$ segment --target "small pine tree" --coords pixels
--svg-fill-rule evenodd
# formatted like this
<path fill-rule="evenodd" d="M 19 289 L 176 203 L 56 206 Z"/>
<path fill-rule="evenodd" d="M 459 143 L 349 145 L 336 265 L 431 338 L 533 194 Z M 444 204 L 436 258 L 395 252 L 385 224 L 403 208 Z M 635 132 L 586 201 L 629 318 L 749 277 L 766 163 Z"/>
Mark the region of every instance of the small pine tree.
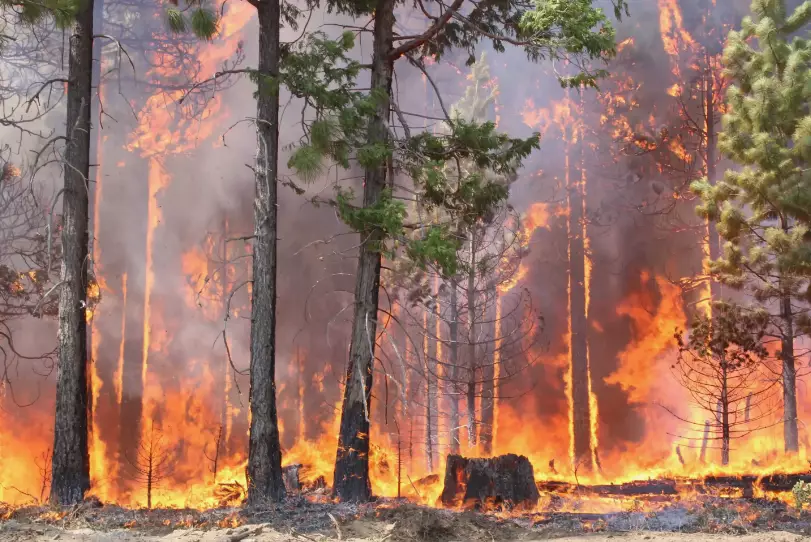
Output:
<path fill-rule="evenodd" d="M 753 0 L 752 15 L 744 18 L 740 32 L 731 30 L 723 60 L 727 75 L 734 81 L 727 94 L 730 109 L 723 119 L 724 130 L 719 136 L 719 149 L 741 167 L 726 172 L 723 180 L 714 186 L 705 178 L 691 187 L 703 200 L 697 209 L 700 215 L 718 222 L 718 231 L 725 243 L 723 256 L 711 264 L 711 271 L 725 284 L 749 292 L 771 312 L 771 333 L 781 341 L 785 451 L 798 451 L 795 339 L 808 328 L 809 272 L 811 268 L 811 252 L 807 243 L 808 225 L 811 215 L 811 117 L 807 105 L 811 99 L 811 42 L 791 36 L 811 21 L 811 1 L 807 1 L 789 14 L 784 0 Z"/>
<path fill-rule="evenodd" d="M 675 336 L 679 349 L 679 357 L 673 367 L 676 377 L 682 386 L 688 390 L 694 401 L 714 422 L 713 440 L 721 440 L 721 461 L 723 465 L 729 464 L 731 439 L 744 437 L 754 430 L 757 420 L 753 420 L 749 413 L 754 398 L 756 409 L 770 398 L 772 386 L 760 386 L 762 362 L 768 355 L 763 340 L 768 322 L 768 314 L 760 309 L 749 310 L 737 305 L 718 302 L 714 304 L 713 316 L 698 314 L 691 323 L 689 337 L 685 337 L 683 331 L 677 331 Z M 701 422 L 689 422 L 701 426 Z"/>

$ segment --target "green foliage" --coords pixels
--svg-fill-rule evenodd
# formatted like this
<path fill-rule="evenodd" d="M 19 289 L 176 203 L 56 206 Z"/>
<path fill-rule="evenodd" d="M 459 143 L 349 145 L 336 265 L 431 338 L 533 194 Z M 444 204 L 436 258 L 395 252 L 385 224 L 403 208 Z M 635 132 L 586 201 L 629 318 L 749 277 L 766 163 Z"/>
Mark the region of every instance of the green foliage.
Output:
<path fill-rule="evenodd" d="M 177 33 L 185 33 L 190 31 L 197 37 L 202 40 L 211 40 L 216 34 L 218 30 L 218 18 L 216 12 L 210 8 L 202 4 L 201 0 L 187 0 L 185 7 L 181 9 L 177 0 L 170 0 L 170 4 L 166 9 L 164 13 L 166 24 L 170 31 Z"/>
<path fill-rule="evenodd" d="M 706 360 L 712 365 L 730 372 L 756 364 L 767 357 L 768 353 L 762 342 L 769 324 L 769 315 L 760 308 L 747 309 L 732 303 L 715 302 L 712 317 L 700 314 L 691 321 L 689 338 L 685 338 L 683 332 L 677 330 L 675 337 L 681 353 L 690 352 L 694 357 Z"/>
<path fill-rule="evenodd" d="M 360 207 L 353 205 L 354 193 L 351 189 L 339 189 L 336 197 L 338 213 L 342 220 L 355 231 L 365 233 L 376 232 L 384 245 L 376 248 L 381 251 L 386 251 L 385 242 L 389 239 L 402 236 L 406 211 L 404 203 L 393 198 L 391 190 L 387 189 L 382 192 L 376 203 Z"/>
<path fill-rule="evenodd" d="M 806 39 L 791 38 L 790 34 L 811 22 L 811 2 L 807 1 L 789 15 L 783 0 L 755 0 L 752 5 L 754 16 L 743 19 L 740 31 L 730 32 L 723 59 L 727 75 L 734 81 L 728 91 L 729 112 L 723 118 L 724 130 L 719 136 L 719 148 L 728 157 L 741 166 L 726 172 L 722 181 L 713 187 L 706 179 L 692 184 L 692 190 L 702 198 L 697 210 L 699 215 L 718 222 L 718 231 L 725 241 L 723 258 L 711 263 L 710 270 L 725 283 L 736 288 L 746 288 L 760 301 L 788 298 L 808 299 L 808 280 L 811 275 L 811 252 L 808 242 L 808 226 L 811 221 L 811 116 L 807 105 L 811 99 L 811 46 Z"/>
<path fill-rule="evenodd" d="M 592 0 L 534 0 L 535 9 L 524 13 L 519 24 L 521 35 L 531 37 L 531 46 L 537 50 L 539 55 L 548 54 L 554 57 L 564 54 L 583 54 L 591 59 L 603 57 L 607 53 L 614 52 L 615 34 L 602 10 L 593 6 Z"/>
<path fill-rule="evenodd" d="M 322 155 L 316 147 L 304 145 L 295 149 L 288 160 L 288 166 L 295 170 L 298 175 L 306 182 L 312 182 L 320 175 L 323 170 L 323 159 Z"/>
<path fill-rule="evenodd" d="M 588 65 L 590 60 L 606 60 L 615 54 L 615 31 L 602 9 L 595 7 L 593 0 L 534 0 L 530 2 L 519 2 L 511 0 L 488 0 L 471 6 L 470 12 L 449 21 L 438 36 L 422 45 L 420 53 L 424 55 L 433 55 L 438 58 L 451 49 L 463 49 L 468 51 L 468 65 L 474 64 L 476 57 L 476 47 L 482 39 L 489 39 L 495 52 L 505 52 L 505 43 L 522 47 L 530 60 L 555 59 L 567 58 L 580 72 L 573 76 L 563 76 L 559 79 L 564 86 L 595 86 L 598 79 L 606 75 L 606 70 L 595 70 Z M 615 16 L 619 18 L 628 12 L 627 1 L 617 0 L 613 2 Z"/>
<path fill-rule="evenodd" d="M 796 483 L 792 489 L 792 493 L 795 501 L 795 508 L 799 511 L 803 510 L 804 505 L 811 503 L 811 483 L 807 483 L 801 480 Z"/>
<path fill-rule="evenodd" d="M 336 40 L 329 39 L 321 31 L 308 35 L 303 43 L 283 56 L 278 81 L 254 71 L 250 76 L 258 85 L 257 93 L 278 91 L 278 85 L 284 85 L 292 95 L 305 101 L 312 119 L 304 124 L 305 136 L 287 164 L 309 182 L 324 169 L 324 161 L 331 160 L 345 168 L 350 168 L 353 156 L 362 167 L 372 167 L 385 161 L 391 156 L 391 149 L 381 145 L 369 145 L 365 144 L 367 120 L 374 114 L 377 105 L 383 97 L 380 92 L 364 94 L 354 90 L 356 78 L 360 72 L 360 63 L 347 57 L 355 44 L 353 32 L 346 32 Z"/>
<path fill-rule="evenodd" d="M 453 276 L 457 273 L 458 263 L 457 255 L 461 247 L 461 241 L 457 235 L 452 234 L 447 225 L 431 225 L 421 237 L 413 240 L 407 244 L 406 253 L 410 260 L 416 264 L 420 269 L 425 270 L 429 264 L 436 265 L 444 276 Z"/>
<path fill-rule="evenodd" d="M 439 136 L 426 132 L 421 133 L 411 138 L 406 144 L 409 151 L 432 162 L 446 162 L 459 159 L 469 161 L 473 167 L 492 171 L 500 176 L 514 174 L 521 163 L 532 151 L 539 148 L 540 135 L 536 133 L 527 139 L 512 138 L 505 134 L 497 131 L 495 123 L 470 121 L 457 117 L 450 126 L 449 134 Z"/>
<path fill-rule="evenodd" d="M 85 5 L 83 0 L 0 0 L 0 8 L 14 13 L 22 24 L 32 24 L 37 22 L 46 17 L 52 17 L 58 28 L 66 28 L 70 26 L 79 10 Z"/>

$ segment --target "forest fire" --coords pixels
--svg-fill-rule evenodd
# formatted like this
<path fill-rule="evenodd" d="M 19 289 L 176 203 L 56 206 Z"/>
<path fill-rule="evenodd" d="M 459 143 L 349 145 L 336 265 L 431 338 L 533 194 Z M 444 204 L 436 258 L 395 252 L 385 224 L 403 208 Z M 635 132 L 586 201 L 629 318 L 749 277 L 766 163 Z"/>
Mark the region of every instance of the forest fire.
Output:
<path fill-rule="evenodd" d="M 223 5 L 215 37 L 202 41 L 150 27 L 138 39 L 151 44 L 136 61 L 146 82 L 126 98 L 100 77 L 97 97 L 114 115 L 131 110 L 137 118 L 94 133 L 96 159 L 91 204 L 89 272 L 82 309 L 88 324 L 88 498 L 129 508 L 206 510 L 241 506 L 256 486 L 247 476 L 255 389 L 254 275 L 261 216 L 273 214 L 272 295 L 273 357 L 272 407 L 280 444 L 282 492 L 303 496 L 309 504 L 335 504 L 346 499 L 333 487 L 367 469 L 371 493 L 395 508 L 402 498 L 429 507 L 482 510 L 498 517 L 650 511 L 709 498 L 779 501 L 793 505 L 795 483 L 811 481 L 808 431 L 800 422 L 794 451 L 788 426 L 811 416 L 811 396 L 796 388 L 797 415 L 785 414 L 787 349 L 801 381 L 807 352 L 800 285 L 780 299 L 764 308 L 726 309 L 764 296 L 722 286 L 723 266 L 712 263 L 735 252 L 719 222 L 731 216 L 710 208 L 722 171 L 738 167 L 718 151 L 731 76 L 722 67 L 724 40 L 747 6 L 683 0 L 658 0 L 653 11 L 620 25 L 606 79 L 595 88 L 553 88 L 542 82 L 562 69 L 554 63 L 523 89 L 498 87 L 513 66 L 484 56 L 467 68 L 446 64 L 439 53 L 415 48 L 392 56 L 411 66 L 396 105 L 386 105 L 386 122 L 365 111 L 380 106 L 342 91 L 343 71 L 319 94 L 355 107 L 343 116 L 309 99 L 284 68 L 269 75 L 239 66 L 257 52 L 244 44 L 257 27 L 255 2 Z M 28 356 L 9 362 L 0 390 L 5 417 L 0 425 L 0 500 L 12 507 L 46 503 L 53 479 L 57 362 L 53 352 L 31 362 L 31 374 L 18 375 Z M 437 166 L 454 123 L 489 124 L 540 134 L 541 151 L 495 168 L 513 138 L 485 156 L 471 151 Z M 412 153 L 398 164 L 372 165 L 375 151 L 391 161 L 396 152 L 369 144 L 345 163 L 368 170 L 331 195 L 319 179 L 336 172 L 318 161 L 342 156 L 342 146 L 326 139 L 381 121 L 383 139 L 425 133 L 395 151 Z M 262 163 L 237 170 L 255 153 L 257 120 L 244 97 L 264 85 L 303 110 L 278 121 L 280 167 Z M 19 302 L 37 277 L 1 266 L 3 297 Z M 27 308 L 15 328 L 27 348 L 54 325 Z M 262 207 L 261 189 L 247 182 L 273 170 L 281 186 L 272 213 Z M 376 246 L 375 276 L 360 278 L 346 263 L 366 244 Z M 368 190 L 370 171 L 385 178 L 373 213 L 360 206 L 353 191 Z M 720 337 L 725 314 L 739 315 L 736 342 Z M 395 188 L 411 193 L 427 177 L 426 201 L 390 195 Z M 235 512 L 212 521 L 221 528 L 237 528 L 246 521 Z M 98 47 L 101 74 L 113 69 L 111 48 Z M 484 212 L 482 200 L 504 189 L 510 197 Z M 487 181 L 496 187 L 472 203 L 463 199 Z M 290 36 L 281 56 L 294 55 L 304 33 Z M 349 400 L 356 400 L 359 423 L 346 425 Z M 348 63 L 333 43 L 318 54 Z M 296 166 L 302 155 L 310 161 L 309 182 Z M 409 162 L 420 153 L 432 156 L 430 167 Z M 193 526 L 192 519 L 166 520 L 165 526 Z M 437 94 L 454 86 L 451 108 Z M 163 25 L 150 6 L 141 19 Z M 368 282 L 375 290 L 367 300 L 358 293 Z M 784 225 L 785 238 L 803 238 Z M 494 496 L 475 484 L 500 488 Z M 313 55 L 294 59 L 307 67 Z"/>

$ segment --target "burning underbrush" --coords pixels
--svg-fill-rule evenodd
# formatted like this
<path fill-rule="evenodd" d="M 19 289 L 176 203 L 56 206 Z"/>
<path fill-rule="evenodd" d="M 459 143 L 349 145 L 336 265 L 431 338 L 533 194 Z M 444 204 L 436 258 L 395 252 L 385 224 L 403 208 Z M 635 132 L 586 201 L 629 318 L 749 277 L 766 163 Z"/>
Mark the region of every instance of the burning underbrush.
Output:
<path fill-rule="evenodd" d="M 426 507 L 406 498 L 379 498 L 369 504 L 334 503 L 326 485 L 305 483 L 292 490 L 285 503 L 251 507 L 225 506 L 208 509 L 174 508 L 133 509 L 89 499 L 80 505 L 62 509 L 40 506 L 3 506 L 0 510 L 0 541 L 7 533 L 33 533 L 52 539 L 61 532 L 107 533 L 113 540 L 147 537 L 172 540 L 175 534 L 192 532 L 217 534 L 215 540 L 254 538 L 258 540 L 420 540 L 440 542 L 446 540 L 524 540 L 576 534 L 648 531 L 741 534 L 780 530 L 811 535 L 811 513 L 796 508 L 791 490 L 797 483 L 811 480 L 811 474 L 643 480 L 621 484 L 585 485 L 548 481 L 535 483 L 537 504 L 522 507 L 498 496 L 486 500 L 462 502 L 453 507 Z M 291 483 L 299 467 L 285 472 Z M 271 533 L 268 538 L 251 536 L 260 532 Z M 230 488 L 222 487 L 216 490 L 224 494 Z"/>

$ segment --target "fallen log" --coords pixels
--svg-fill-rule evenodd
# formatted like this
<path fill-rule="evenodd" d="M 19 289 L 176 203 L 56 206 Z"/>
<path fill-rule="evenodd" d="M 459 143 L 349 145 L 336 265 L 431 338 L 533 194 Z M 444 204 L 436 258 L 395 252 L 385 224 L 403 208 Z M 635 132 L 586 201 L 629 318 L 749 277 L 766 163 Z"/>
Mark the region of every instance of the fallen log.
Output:
<path fill-rule="evenodd" d="M 793 474 L 778 474 L 762 476 L 754 475 L 728 476 L 708 476 L 702 479 L 677 478 L 654 480 L 641 480 L 618 484 L 596 485 L 578 485 L 562 481 L 539 481 L 536 486 L 541 493 L 568 494 L 573 493 L 608 496 L 617 496 L 676 495 L 685 490 L 692 490 L 702 493 L 714 493 L 726 491 L 741 491 L 744 497 L 752 497 L 756 488 L 771 492 L 786 492 L 791 490 L 798 481 L 811 482 L 811 473 L 795 473 Z"/>
<path fill-rule="evenodd" d="M 631 496 L 656 495 L 678 495 L 676 480 L 664 480 L 636 481 L 619 484 L 595 485 L 577 485 L 566 482 L 554 481 L 538 481 L 537 486 L 539 491 L 547 493 L 571 493 L 578 492 L 596 495 Z"/>
<path fill-rule="evenodd" d="M 532 465 L 526 457 L 512 454 L 490 458 L 467 458 L 457 455 L 448 455 L 446 462 L 446 470 L 443 490 L 440 500 L 446 506 L 458 507 L 462 505 L 479 509 L 483 507 L 534 508 L 540 496 L 534 480 L 534 473 Z"/>

